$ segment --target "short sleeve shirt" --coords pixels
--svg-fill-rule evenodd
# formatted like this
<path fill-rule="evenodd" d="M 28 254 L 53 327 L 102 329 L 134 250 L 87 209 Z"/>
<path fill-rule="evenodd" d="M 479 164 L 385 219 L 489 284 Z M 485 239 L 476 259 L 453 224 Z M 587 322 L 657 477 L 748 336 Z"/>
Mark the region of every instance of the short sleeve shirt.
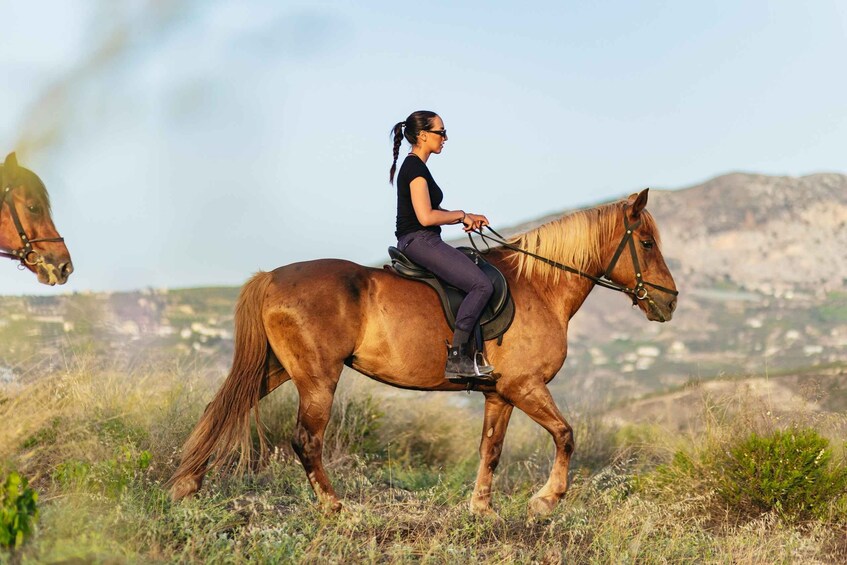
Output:
<path fill-rule="evenodd" d="M 420 230 L 427 230 L 441 234 L 441 226 L 424 226 L 420 224 L 416 215 L 411 198 L 410 185 L 413 180 L 419 177 L 423 177 L 427 183 L 432 209 L 438 209 L 443 199 L 443 193 L 434 180 L 425 163 L 418 157 L 412 154 L 406 157 L 399 170 L 397 177 L 397 205 L 396 228 L 395 234 L 398 238 L 405 234 Z"/>

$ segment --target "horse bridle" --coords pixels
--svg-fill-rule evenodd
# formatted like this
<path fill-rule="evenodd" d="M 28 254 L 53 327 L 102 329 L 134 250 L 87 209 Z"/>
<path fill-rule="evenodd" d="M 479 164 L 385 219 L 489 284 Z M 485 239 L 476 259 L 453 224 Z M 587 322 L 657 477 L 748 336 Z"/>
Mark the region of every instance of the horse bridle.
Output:
<path fill-rule="evenodd" d="M 632 261 L 636 276 L 636 284 L 634 288 L 620 287 L 620 290 L 632 294 L 633 297 L 639 300 L 649 299 L 649 295 L 645 285 L 665 293 L 677 296 L 679 292 L 674 290 L 643 280 L 635 245 L 634 230 L 641 226 L 641 218 L 633 224 L 629 224 L 625 209 L 624 212 L 624 223 L 626 230 L 624 236 L 603 275 L 602 276 L 611 281 L 611 273 L 622 253 L 625 246 L 629 246 Z"/>
<path fill-rule="evenodd" d="M 20 248 L 7 251 L 0 251 L 0 257 L 5 257 L 21 261 L 19 267 L 23 269 L 26 265 L 33 266 L 43 262 L 43 256 L 33 249 L 32 244 L 43 242 L 63 242 L 65 238 L 59 237 L 30 239 L 23 227 L 16 209 L 12 196 L 13 187 L 10 185 L 6 185 L 3 190 L 2 199 L 0 199 L 0 211 L 4 203 L 8 205 L 11 217 L 14 223 L 22 242 L 22 246 Z"/>
<path fill-rule="evenodd" d="M 631 297 L 634 305 L 640 300 L 647 300 L 651 307 L 658 312 L 657 306 L 650 296 L 646 286 L 650 287 L 673 296 L 678 296 L 678 291 L 674 290 L 643 280 L 642 273 L 635 246 L 634 232 L 641 224 L 641 219 L 630 224 L 624 207 L 624 224 L 626 231 L 606 269 L 600 277 L 595 276 L 580 270 L 533 253 L 508 243 L 505 238 L 489 226 L 484 226 L 494 234 L 496 238 L 484 234 L 481 228 L 474 231 L 485 240 L 490 240 L 508 249 L 525 254 L 554 267 L 586 278 L 599 286 L 627 294 Z M 612 272 L 624 250 L 628 245 L 636 276 L 636 283 L 634 287 L 629 287 L 613 282 L 610 277 Z M 473 246 L 478 252 L 483 253 L 476 245 L 469 231 L 468 236 Z"/>

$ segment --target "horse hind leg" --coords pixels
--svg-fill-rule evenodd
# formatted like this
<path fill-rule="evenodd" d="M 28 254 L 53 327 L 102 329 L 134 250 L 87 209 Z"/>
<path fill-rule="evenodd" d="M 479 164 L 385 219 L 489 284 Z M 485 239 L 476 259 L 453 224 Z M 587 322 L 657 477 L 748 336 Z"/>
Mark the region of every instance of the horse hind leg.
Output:
<path fill-rule="evenodd" d="M 290 376 L 274 354 L 269 354 L 268 372 L 260 390 L 260 399 L 268 395 L 281 385 L 290 380 Z"/>
<path fill-rule="evenodd" d="M 329 420 L 336 387 L 341 371 L 340 365 L 336 371 L 327 371 L 322 374 L 334 375 L 330 377 L 319 377 L 310 372 L 300 379 L 297 374 L 291 376 L 299 393 L 299 404 L 297 421 L 292 440 L 292 447 L 300 460 L 320 505 L 326 509 L 335 512 L 339 511 L 342 506 L 326 473 L 322 459 L 324 434 Z"/>
<path fill-rule="evenodd" d="M 498 465 L 506 432 L 513 406 L 504 400 L 498 393 L 486 393 L 484 421 L 481 443 L 479 448 L 480 462 L 474 490 L 470 505 L 471 512 L 478 515 L 489 516 L 496 516 L 491 505 L 491 488 L 494 471 Z"/>

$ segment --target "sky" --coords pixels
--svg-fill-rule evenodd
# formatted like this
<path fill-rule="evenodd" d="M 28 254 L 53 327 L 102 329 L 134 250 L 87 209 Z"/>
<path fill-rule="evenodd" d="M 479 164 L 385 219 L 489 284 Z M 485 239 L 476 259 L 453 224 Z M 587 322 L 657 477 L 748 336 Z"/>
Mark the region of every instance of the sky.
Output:
<path fill-rule="evenodd" d="M 731 170 L 796 176 L 819 172 L 847 172 L 847 3 L 837 0 L 800 3 L 781 0 L 678 2 L 667 1 L 449 2 L 324 2 L 143 0 L 0 0 L 0 72 L 0 152 L 18 151 L 18 162 L 39 174 L 52 196 L 54 222 L 70 248 L 76 270 L 66 286 L 48 288 L 10 261 L 0 262 L 0 294 L 35 294 L 241 284 L 255 271 L 326 256 L 377 265 L 394 242 L 395 189 L 387 183 L 392 151 L 389 128 L 416 109 L 440 113 L 450 134 L 443 153 L 430 158 L 429 167 L 445 193 L 444 207 L 485 214 L 496 229 L 558 211 L 623 196 L 645 187 L 682 189 Z M 459 227 L 446 227 L 444 237 L 461 236 Z"/>

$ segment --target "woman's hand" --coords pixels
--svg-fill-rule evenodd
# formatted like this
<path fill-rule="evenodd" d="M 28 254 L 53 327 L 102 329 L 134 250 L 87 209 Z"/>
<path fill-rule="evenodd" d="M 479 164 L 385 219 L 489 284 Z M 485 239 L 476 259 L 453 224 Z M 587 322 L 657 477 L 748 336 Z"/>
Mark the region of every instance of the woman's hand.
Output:
<path fill-rule="evenodd" d="M 489 225 L 487 218 L 483 215 L 474 214 L 470 213 L 465 213 L 465 216 L 462 222 L 463 224 L 463 230 L 467 232 L 480 229 L 483 226 Z"/>

